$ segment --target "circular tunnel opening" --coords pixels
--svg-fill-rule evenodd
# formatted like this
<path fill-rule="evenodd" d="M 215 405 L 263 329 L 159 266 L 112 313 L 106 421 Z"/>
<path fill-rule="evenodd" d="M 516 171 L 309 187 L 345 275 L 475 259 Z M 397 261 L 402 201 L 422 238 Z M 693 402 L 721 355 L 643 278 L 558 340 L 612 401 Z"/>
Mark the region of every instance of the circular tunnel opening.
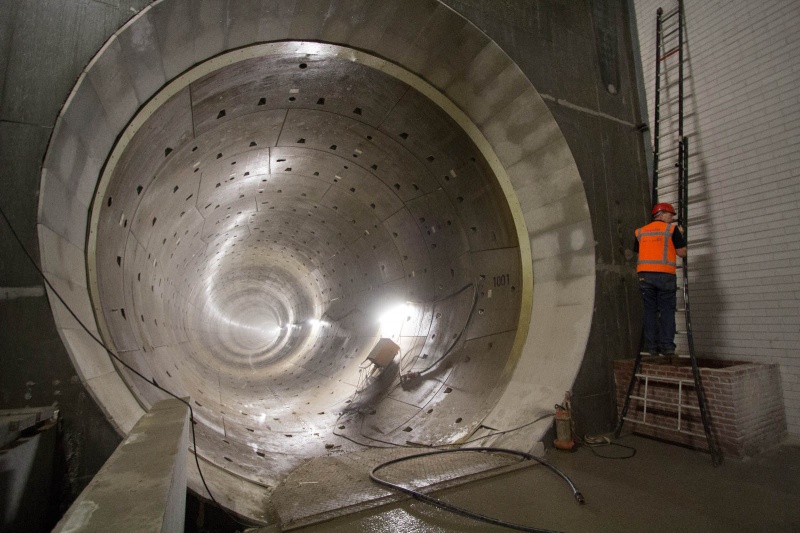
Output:
<path fill-rule="evenodd" d="M 119 433 L 127 435 L 151 404 L 163 397 L 153 382 L 189 399 L 197 422 L 197 449 L 204 476 L 220 505 L 263 524 L 275 485 L 306 461 L 361 450 L 364 443 L 427 444 L 478 439 L 484 445 L 530 450 L 551 424 L 545 416 L 570 388 L 582 360 L 592 321 L 595 285 L 594 236 L 582 181 L 567 143 L 544 100 L 513 61 L 481 31 L 439 1 L 421 0 L 411 17 L 406 2 L 382 2 L 361 6 L 333 0 L 327 10 L 289 9 L 273 0 L 231 5 L 217 18 L 173 0 L 158 0 L 137 14 L 109 39 L 82 73 L 59 114 L 42 168 L 38 232 L 43 269 L 88 331 L 84 331 L 56 297 L 50 299 L 56 326 L 82 383 Z M 133 377 L 91 339 L 96 331 L 122 359 L 147 377 Z M 207 496 L 192 455 L 187 470 L 189 489 Z"/>
<path fill-rule="evenodd" d="M 494 157 L 487 146 L 479 147 L 451 115 L 417 89 L 381 68 L 382 60 L 344 48 L 289 42 L 221 56 L 188 72 L 163 89 L 135 116 L 115 147 L 93 201 L 89 265 L 93 302 L 101 330 L 125 361 L 151 380 L 193 403 L 199 455 L 227 471 L 268 488 L 310 457 L 344 452 L 375 443 L 438 445 L 473 434 L 501 394 L 519 327 L 524 290 L 517 228 L 507 196 L 486 157 Z M 145 407 L 164 397 L 157 389 L 120 367 L 127 384 Z M 367 358 L 383 337 L 399 348 L 390 362 L 374 364 Z"/>

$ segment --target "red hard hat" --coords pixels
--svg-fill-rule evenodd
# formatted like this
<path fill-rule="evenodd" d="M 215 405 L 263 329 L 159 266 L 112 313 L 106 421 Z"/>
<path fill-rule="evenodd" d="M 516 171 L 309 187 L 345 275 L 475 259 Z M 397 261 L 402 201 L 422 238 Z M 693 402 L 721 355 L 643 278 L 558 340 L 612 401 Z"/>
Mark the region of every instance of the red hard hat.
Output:
<path fill-rule="evenodd" d="M 659 212 L 663 211 L 668 212 L 674 215 L 676 212 L 672 205 L 668 203 L 659 203 L 654 205 L 651 212 L 651 216 L 656 216 Z"/>

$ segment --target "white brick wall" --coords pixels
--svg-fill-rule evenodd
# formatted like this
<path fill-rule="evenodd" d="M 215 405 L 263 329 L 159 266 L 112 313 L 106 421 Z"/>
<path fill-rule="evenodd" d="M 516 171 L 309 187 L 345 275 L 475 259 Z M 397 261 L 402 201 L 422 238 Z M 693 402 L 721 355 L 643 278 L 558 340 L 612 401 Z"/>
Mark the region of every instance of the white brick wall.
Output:
<path fill-rule="evenodd" d="M 800 60 L 800 3 L 783 0 L 685 0 L 685 131 L 690 143 L 689 232 L 690 290 L 692 321 L 697 353 L 703 357 L 777 363 L 781 366 L 783 396 L 789 432 L 800 436 Z M 651 126 L 654 102 L 656 8 L 660 6 L 668 13 L 677 7 L 677 0 L 633 0 Z M 672 202 L 675 197 L 665 194 L 659 200 Z M 675 95 L 676 87 L 667 89 Z"/>

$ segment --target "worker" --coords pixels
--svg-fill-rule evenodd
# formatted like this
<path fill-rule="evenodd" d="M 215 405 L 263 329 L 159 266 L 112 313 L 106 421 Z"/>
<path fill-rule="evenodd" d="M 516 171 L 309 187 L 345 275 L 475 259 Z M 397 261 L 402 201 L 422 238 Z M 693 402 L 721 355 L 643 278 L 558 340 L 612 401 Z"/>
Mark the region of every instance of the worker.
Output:
<path fill-rule="evenodd" d="M 677 280 L 676 282 L 676 257 L 686 258 L 687 254 L 687 245 L 683 230 L 675 221 L 676 211 L 670 203 L 658 203 L 652 209 L 652 222 L 636 230 L 635 250 L 638 254 L 637 270 L 644 310 L 643 325 L 644 351 L 652 355 L 675 356 L 676 346 L 674 342 Z"/>

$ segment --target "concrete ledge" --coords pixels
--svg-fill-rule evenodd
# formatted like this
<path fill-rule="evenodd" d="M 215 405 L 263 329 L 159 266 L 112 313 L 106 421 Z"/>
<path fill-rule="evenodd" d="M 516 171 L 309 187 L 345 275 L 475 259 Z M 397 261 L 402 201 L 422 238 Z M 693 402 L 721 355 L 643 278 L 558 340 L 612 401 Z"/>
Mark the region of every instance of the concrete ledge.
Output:
<path fill-rule="evenodd" d="M 88 531 L 138 531 L 181 532 L 184 527 L 186 488 L 186 461 L 189 433 L 188 407 L 179 400 L 165 400 L 154 405 L 150 412 L 143 416 L 56 526 L 55 532 Z"/>

